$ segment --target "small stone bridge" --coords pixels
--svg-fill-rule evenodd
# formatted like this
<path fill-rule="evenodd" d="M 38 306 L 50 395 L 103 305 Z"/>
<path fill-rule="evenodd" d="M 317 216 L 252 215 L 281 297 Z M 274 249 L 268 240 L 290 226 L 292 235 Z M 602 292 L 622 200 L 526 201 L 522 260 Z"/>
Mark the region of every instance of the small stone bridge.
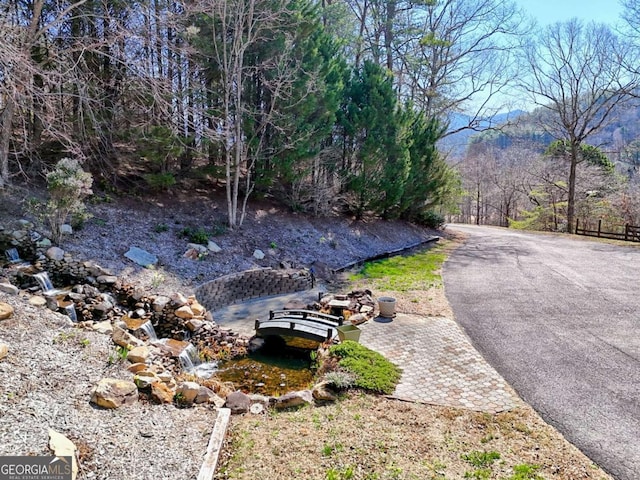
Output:
<path fill-rule="evenodd" d="M 337 335 L 337 328 L 343 324 L 344 318 L 311 310 L 275 310 L 270 311 L 269 320 L 256 320 L 255 325 L 256 335 L 263 337 L 270 336 L 289 336 L 303 338 L 320 342 L 329 341 Z"/>

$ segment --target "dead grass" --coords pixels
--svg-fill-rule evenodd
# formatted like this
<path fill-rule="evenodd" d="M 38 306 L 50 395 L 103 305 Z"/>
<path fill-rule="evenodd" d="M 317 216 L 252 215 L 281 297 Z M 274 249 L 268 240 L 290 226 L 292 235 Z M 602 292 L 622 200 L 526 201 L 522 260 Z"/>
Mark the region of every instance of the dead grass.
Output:
<path fill-rule="evenodd" d="M 511 411 L 493 415 L 459 409 L 410 403 L 355 392 L 345 395 L 338 403 L 258 416 L 233 416 L 216 478 L 233 480 L 254 479 L 272 480 L 287 479 L 331 480 L 437 480 L 452 479 L 549 480 L 612 479 L 545 422 L 531 408 L 524 406 Z M 397 299 L 397 310 L 409 313 L 453 317 L 444 293 L 444 287 L 440 284 L 423 291 L 376 291 L 376 296 L 391 295 Z M 447 239 L 443 247 L 448 254 L 463 242 L 464 236 L 458 235 Z M 476 459 L 495 456 L 496 451 L 500 458 L 485 464 Z M 364 288 L 371 287 L 364 281 L 360 281 L 353 287 Z M 518 466 L 531 474 L 515 474 Z"/>
<path fill-rule="evenodd" d="M 510 412 L 492 415 L 458 409 L 408 403 L 364 394 L 352 393 L 336 404 L 259 416 L 234 416 L 216 479 L 379 479 L 510 479 L 514 474 L 514 466 L 525 465 L 539 467 L 535 472 L 545 479 L 606 479 L 610 478 L 552 428 L 544 423 L 530 407 L 522 407 Z M 500 458 L 490 465 L 481 468 L 464 459 L 474 452 L 497 452 Z M 477 472 L 483 468 L 489 471 L 483 474 Z"/>

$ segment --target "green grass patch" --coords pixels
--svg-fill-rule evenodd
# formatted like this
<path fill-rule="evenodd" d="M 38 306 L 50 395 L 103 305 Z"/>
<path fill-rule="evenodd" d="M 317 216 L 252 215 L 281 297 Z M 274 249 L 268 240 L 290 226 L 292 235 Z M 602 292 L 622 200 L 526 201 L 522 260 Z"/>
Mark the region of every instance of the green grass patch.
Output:
<path fill-rule="evenodd" d="M 350 281 L 355 282 L 362 280 L 366 280 L 371 283 L 372 287 L 379 290 L 404 292 L 412 290 L 425 290 L 433 286 L 438 286 L 442 285 L 441 268 L 447 257 L 444 245 L 440 245 L 423 252 L 408 256 L 397 256 L 382 260 L 366 263 L 359 273 L 351 276 Z"/>
<path fill-rule="evenodd" d="M 354 386 L 376 393 L 391 394 L 394 390 L 396 385 L 400 379 L 401 373 L 400 368 L 395 365 L 380 354 L 365 347 L 354 341 L 346 341 L 330 348 L 330 353 L 339 358 L 338 365 L 343 369 L 355 375 Z"/>

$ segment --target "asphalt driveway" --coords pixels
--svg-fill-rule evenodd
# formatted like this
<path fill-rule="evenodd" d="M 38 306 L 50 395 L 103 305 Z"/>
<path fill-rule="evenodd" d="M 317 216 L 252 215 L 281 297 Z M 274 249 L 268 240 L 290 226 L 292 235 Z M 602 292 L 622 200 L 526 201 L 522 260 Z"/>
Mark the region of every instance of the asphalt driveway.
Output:
<path fill-rule="evenodd" d="M 586 454 L 616 478 L 623 480 L 640 480 L 640 247 L 615 246 L 585 239 L 551 235 L 523 233 L 500 228 L 450 225 L 448 229 L 466 232 L 469 236 L 465 245 L 454 251 L 444 267 L 445 292 L 459 323 L 485 358 L 547 422 L 551 423 Z"/>

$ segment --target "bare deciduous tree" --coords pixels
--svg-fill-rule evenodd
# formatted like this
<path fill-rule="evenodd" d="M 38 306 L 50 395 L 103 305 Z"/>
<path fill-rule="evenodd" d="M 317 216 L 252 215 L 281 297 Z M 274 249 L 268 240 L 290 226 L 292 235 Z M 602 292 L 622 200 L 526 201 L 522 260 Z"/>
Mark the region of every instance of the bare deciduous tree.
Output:
<path fill-rule="evenodd" d="M 557 23 L 541 30 L 525 47 L 525 58 L 531 74 L 523 78 L 522 85 L 537 105 L 550 113 L 542 127 L 555 138 L 565 140 L 569 146 L 568 202 L 566 218 L 567 230 L 571 231 L 575 220 L 576 186 L 577 165 L 583 161 L 580 154 L 582 143 L 611 122 L 617 107 L 622 106 L 639 85 L 639 76 L 630 73 L 624 66 L 634 54 L 605 24 L 590 23 L 586 26 L 576 19 L 563 23 Z"/>

